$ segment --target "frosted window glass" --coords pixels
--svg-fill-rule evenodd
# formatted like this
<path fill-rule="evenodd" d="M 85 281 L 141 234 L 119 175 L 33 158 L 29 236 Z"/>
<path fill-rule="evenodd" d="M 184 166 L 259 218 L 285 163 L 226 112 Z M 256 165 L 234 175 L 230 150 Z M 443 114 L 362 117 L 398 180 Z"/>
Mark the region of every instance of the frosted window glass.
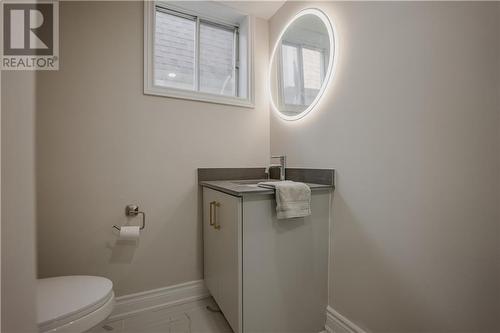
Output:
<path fill-rule="evenodd" d="M 235 33 L 234 29 L 230 29 L 207 23 L 201 21 L 200 28 L 200 91 L 209 93 L 232 96 L 236 96 L 235 81 Z"/>
<path fill-rule="evenodd" d="M 195 79 L 195 38 L 196 20 L 182 17 L 170 14 L 157 10 L 156 13 L 155 38 L 154 55 L 154 81 L 155 85 L 160 86 L 191 90 L 195 89 L 194 85 Z"/>

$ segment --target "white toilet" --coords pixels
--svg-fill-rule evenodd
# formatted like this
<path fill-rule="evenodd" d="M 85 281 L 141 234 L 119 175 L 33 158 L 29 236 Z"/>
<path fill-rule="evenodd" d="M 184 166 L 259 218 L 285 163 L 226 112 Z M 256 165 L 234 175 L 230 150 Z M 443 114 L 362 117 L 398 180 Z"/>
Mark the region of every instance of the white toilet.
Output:
<path fill-rule="evenodd" d="M 63 276 L 43 279 L 38 279 L 37 286 L 37 319 L 39 332 L 62 332 L 80 333 L 88 330 L 105 320 L 112 312 L 114 305 L 114 295 L 112 282 L 107 278 L 91 276 Z"/>

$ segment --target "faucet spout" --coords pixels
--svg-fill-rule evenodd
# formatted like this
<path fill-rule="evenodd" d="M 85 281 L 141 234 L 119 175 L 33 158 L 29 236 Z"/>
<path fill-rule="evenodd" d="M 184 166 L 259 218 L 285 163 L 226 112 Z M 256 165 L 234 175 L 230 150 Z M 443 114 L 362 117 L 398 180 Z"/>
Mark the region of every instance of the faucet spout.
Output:
<path fill-rule="evenodd" d="M 283 181 L 285 180 L 286 164 L 286 155 L 273 155 L 272 157 L 271 155 L 271 160 L 274 159 L 278 159 L 280 160 L 280 164 L 278 165 L 271 164 L 270 167 L 275 166 L 279 166 L 280 168 L 280 180 Z"/>

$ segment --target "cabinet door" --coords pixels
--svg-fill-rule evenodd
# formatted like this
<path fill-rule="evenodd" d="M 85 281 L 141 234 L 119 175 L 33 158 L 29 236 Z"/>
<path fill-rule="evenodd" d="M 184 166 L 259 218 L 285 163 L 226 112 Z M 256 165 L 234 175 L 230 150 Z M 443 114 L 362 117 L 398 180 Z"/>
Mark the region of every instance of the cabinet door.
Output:
<path fill-rule="evenodd" d="M 241 300 L 242 286 L 241 274 L 242 270 L 241 259 L 242 237 L 241 220 L 242 222 L 241 198 L 232 196 L 212 189 L 204 188 L 203 193 L 203 205 L 204 255 L 204 265 L 205 281 L 208 288 L 235 333 L 241 332 L 241 320 L 242 304 Z"/>
<path fill-rule="evenodd" d="M 243 205 L 243 232 L 244 316 L 244 333 L 265 332 L 308 333 L 324 331 L 328 291 L 328 265 L 330 212 L 331 198 L 330 191 L 313 191 L 311 198 L 311 215 L 306 217 L 282 220 L 276 218 L 276 203 L 274 197 L 260 195 L 246 196 Z"/>

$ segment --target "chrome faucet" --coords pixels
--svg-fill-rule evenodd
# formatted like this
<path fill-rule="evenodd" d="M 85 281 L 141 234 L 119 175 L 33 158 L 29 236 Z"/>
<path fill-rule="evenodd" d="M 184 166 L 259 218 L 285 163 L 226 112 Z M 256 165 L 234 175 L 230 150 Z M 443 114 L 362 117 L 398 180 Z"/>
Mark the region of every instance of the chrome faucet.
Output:
<path fill-rule="evenodd" d="M 280 159 L 280 164 L 272 164 L 268 167 L 280 167 L 280 180 L 283 181 L 285 180 L 286 159 L 286 156 L 284 155 L 279 155 L 277 156 L 271 156 L 271 160 L 274 159 Z"/>

